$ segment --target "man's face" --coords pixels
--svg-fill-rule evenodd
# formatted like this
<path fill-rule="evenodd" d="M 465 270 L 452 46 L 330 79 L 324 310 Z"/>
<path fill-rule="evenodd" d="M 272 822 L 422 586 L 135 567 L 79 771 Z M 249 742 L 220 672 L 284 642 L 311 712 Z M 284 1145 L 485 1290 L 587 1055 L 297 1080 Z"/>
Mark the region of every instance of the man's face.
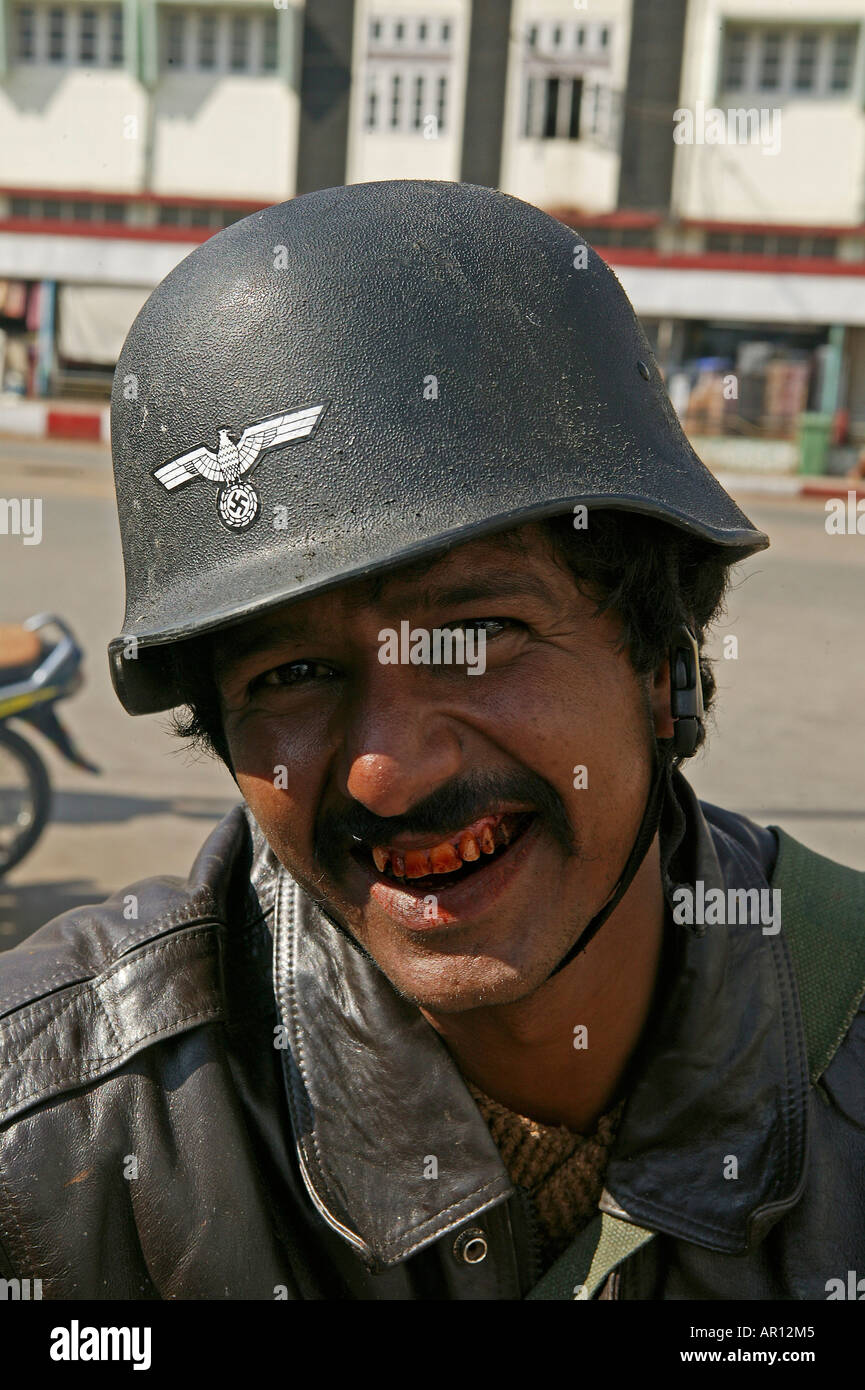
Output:
<path fill-rule="evenodd" d="M 364 946 L 399 992 L 430 1011 L 449 1012 L 514 1001 L 536 990 L 614 889 L 639 827 L 649 786 L 653 703 L 660 712 L 667 692 L 636 676 L 625 653 L 616 652 L 621 626 L 612 612 L 600 617 L 553 552 L 542 527 L 522 527 L 523 553 L 497 538 L 468 542 L 421 569 L 394 570 L 376 589 L 363 581 L 296 603 L 221 635 L 215 658 L 227 739 L 239 787 L 280 862 Z M 407 622 L 410 630 L 455 628 L 485 633 L 485 669 L 472 674 L 470 665 L 383 663 L 381 633 Z"/>

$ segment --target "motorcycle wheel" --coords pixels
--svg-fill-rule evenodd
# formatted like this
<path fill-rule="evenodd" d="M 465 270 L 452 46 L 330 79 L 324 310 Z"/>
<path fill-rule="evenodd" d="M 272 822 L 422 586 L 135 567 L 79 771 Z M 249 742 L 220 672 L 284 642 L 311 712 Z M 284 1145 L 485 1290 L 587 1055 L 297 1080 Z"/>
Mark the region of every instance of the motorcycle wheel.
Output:
<path fill-rule="evenodd" d="M 7 726 L 0 724 L 0 877 L 21 861 L 32 849 L 40 837 L 49 818 L 51 803 L 51 788 L 47 770 L 39 755 L 27 741 Z"/>

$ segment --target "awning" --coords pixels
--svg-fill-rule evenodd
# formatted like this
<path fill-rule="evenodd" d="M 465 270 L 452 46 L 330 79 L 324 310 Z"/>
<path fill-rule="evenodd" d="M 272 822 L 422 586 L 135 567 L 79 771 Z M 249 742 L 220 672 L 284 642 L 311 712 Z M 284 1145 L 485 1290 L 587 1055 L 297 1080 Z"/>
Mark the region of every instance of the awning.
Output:
<path fill-rule="evenodd" d="M 150 288 L 67 284 L 59 287 L 58 328 L 58 349 L 61 356 L 71 361 L 112 366 L 116 363 L 124 340 L 138 312 L 151 292 Z"/>
<path fill-rule="evenodd" d="M 729 271 L 706 269 L 657 268 L 619 264 L 611 257 L 611 266 L 640 317 L 647 318 L 665 317 L 776 324 L 832 325 L 865 326 L 865 276 Z"/>

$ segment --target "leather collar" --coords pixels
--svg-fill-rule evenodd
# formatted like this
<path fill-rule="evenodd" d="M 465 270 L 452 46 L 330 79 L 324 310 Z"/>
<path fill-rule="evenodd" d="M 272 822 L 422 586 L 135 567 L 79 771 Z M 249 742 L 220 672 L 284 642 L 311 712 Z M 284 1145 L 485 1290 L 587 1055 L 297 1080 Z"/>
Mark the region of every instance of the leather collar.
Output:
<path fill-rule="evenodd" d="M 313 1205 L 373 1270 L 390 1267 L 509 1196 L 514 1190 L 484 1122 L 449 1052 L 415 1007 L 401 997 L 371 960 L 357 952 L 283 869 L 276 865 L 275 992 L 288 1044 L 282 1054 L 300 1168 Z M 628 1072 L 628 1097 L 607 1174 L 601 1208 L 663 1233 L 719 1251 L 741 1253 L 799 1199 L 804 1183 L 807 1066 L 790 959 L 782 934 L 764 935 L 759 925 L 708 927 L 702 937 L 670 922 L 673 969 Z M 700 805 L 681 773 L 675 773 L 662 842 L 666 889 L 702 878 L 705 888 L 767 888 L 774 838 L 741 818 Z"/>

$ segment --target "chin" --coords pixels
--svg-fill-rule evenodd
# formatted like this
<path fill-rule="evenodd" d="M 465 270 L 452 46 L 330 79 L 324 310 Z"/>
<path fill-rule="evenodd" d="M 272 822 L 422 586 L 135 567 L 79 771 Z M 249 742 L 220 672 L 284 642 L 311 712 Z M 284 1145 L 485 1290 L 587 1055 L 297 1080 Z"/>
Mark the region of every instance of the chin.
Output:
<path fill-rule="evenodd" d="M 452 961 L 430 960 L 426 967 L 407 968 L 394 962 L 378 963 L 394 988 L 402 997 L 421 1009 L 436 1014 L 454 1014 L 514 1003 L 532 994 L 546 980 L 548 968 L 535 965 L 533 970 L 521 969 L 496 959 L 472 957 Z"/>

